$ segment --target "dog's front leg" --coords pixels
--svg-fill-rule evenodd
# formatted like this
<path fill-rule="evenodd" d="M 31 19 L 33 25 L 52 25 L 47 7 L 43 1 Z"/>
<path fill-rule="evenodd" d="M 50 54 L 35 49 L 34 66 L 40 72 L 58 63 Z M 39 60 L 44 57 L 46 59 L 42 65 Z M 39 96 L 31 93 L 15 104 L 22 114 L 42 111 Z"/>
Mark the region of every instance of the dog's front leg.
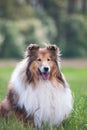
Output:
<path fill-rule="evenodd" d="M 0 116 L 5 117 L 6 118 L 10 116 L 15 108 L 16 108 L 18 100 L 18 95 L 13 89 L 9 89 L 8 93 L 4 100 L 0 103 Z"/>
<path fill-rule="evenodd" d="M 8 101 L 7 96 L 0 104 L 0 116 L 7 118 L 8 117 L 12 114 L 12 110 L 9 100 Z"/>

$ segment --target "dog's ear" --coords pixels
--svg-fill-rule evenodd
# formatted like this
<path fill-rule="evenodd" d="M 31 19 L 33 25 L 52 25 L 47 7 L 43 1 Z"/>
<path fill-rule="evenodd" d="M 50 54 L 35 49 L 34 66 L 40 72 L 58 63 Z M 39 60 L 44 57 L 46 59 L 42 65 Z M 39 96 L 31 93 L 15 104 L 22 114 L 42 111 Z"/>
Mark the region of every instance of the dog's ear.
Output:
<path fill-rule="evenodd" d="M 40 47 L 36 44 L 30 44 L 27 48 L 25 54 L 25 58 L 31 56 L 31 55 L 35 55 L 37 52 L 39 48 Z"/>
<path fill-rule="evenodd" d="M 25 59 L 26 58 L 28 57 L 29 59 L 28 60 L 28 64 L 26 70 L 27 81 L 28 80 L 30 83 L 33 79 L 33 78 L 32 74 L 30 70 L 30 66 L 33 60 L 34 61 L 36 59 L 39 48 L 40 47 L 36 44 L 30 44 L 27 48 L 25 55 Z"/>
<path fill-rule="evenodd" d="M 50 52 L 51 53 L 53 58 L 55 59 L 56 58 L 57 60 L 59 53 L 59 48 L 55 45 L 48 45 L 47 48 L 48 52 L 49 50 Z"/>
<path fill-rule="evenodd" d="M 57 66 L 56 76 L 59 81 L 64 84 L 65 82 L 62 74 L 60 68 L 60 52 L 59 48 L 55 45 L 50 45 L 46 47 L 48 48 L 47 49 L 51 52 L 51 56 L 52 58 L 55 62 Z"/>
<path fill-rule="evenodd" d="M 58 49 L 56 45 L 55 44 L 53 45 L 48 45 L 47 48 L 49 50 L 56 51 Z"/>

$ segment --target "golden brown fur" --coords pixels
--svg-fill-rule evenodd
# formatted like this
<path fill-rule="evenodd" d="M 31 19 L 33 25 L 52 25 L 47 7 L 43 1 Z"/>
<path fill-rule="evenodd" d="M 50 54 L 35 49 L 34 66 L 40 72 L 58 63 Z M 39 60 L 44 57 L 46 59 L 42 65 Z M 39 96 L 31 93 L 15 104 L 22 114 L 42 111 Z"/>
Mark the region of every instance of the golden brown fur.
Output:
<path fill-rule="evenodd" d="M 27 49 L 25 54 L 25 58 L 28 58 L 28 64 L 26 69 L 22 70 L 21 74 L 24 74 L 24 81 L 27 83 L 33 82 L 33 83 L 35 87 L 40 77 L 38 70 L 38 66 L 39 67 L 43 64 L 37 60 L 41 59 L 46 62 L 48 63 L 51 68 L 51 70 L 49 78 L 51 80 L 55 80 L 55 82 L 60 82 L 64 83 L 64 82 L 61 75 L 59 68 L 59 66 L 55 65 L 59 63 L 57 63 L 57 59 L 59 56 L 59 51 L 57 47 L 55 45 L 51 46 L 47 46 L 47 47 L 42 49 L 41 47 L 39 50 L 39 46 L 34 44 L 35 45 L 31 44 L 27 47 Z M 8 91 L 8 93 L 6 97 L 2 102 L 0 105 L 0 115 L 4 116 L 8 116 L 11 114 L 12 108 L 13 110 L 16 106 L 16 103 L 18 99 L 18 97 L 17 93 L 13 90 L 9 89 Z M 17 111 L 18 115 L 17 117 L 19 118 L 20 112 L 18 112 Z M 10 86 L 9 88 L 11 87 L 11 84 Z M 25 72 L 26 70 L 26 74 Z"/>
<path fill-rule="evenodd" d="M 50 70 L 49 75 L 48 77 L 50 82 L 54 81 L 54 83 L 58 85 L 59 83 L 63 84 L 64 88 L 65 86 L 65 82 L 62 75 L 60 71 L 58 60 L 59 62 L 59 59 L 60 53 L 58 48 L 54 45 L 50 45 L 45 48 L 39 48 L 39 46 L 34 44 L 35 45 L 31 44 L 30 44 L 27 49 L 25 55 L 26 62 L 25 67 L 22 68 L 19 74 L 19 76 L 21 76 L 24 78 L 22 79 L 24 84 L 25 84 L 25 87 L 27 86 L 26 84 L 31 84 L 32 82 L 32 86 L 35 87 L 36 87 L 40 79 L 42 78 L 40 73 L 39 68 L 44 65 L 48 65 L 49 66 L 51 71 Z M 6 117 L 10 116 L 13 111 L 15 111 L 16 116 L 18 119 L 19 120 L 21 119 L 25 121 L 23 122 L 27 122 L 28 119 L 33 120 L 33 118 L 31 118 L 31 116 L 27 118 L 26 117 L 27 114 L 24 106 L 21 110 L 21 108 L 17 106 L 17 103 L 19 99 L 19 94 L 14 90 L 13 86 L 10 86 L 13 84 L 9 84 L 10 88 L 9 87 L 8 93 L 6 97 L 0 104 L 0 115 Z M 45 80 L 44 81 L 45 83 Z"/>
<path fill-rule="evenodd" d="M 58 82 L 60 82 L 64 83 L 64 81 L 61 74 L 58 63 L 57 62 L 58 59 L 60 55 L 59 49 L 54 45 L 48 46 L 47 47 L 42 49 L 43 48 L 38 49 L 40 48 L 36 45 L 35 46 L 31 45 L 27 48 L 26 57 L 29 57 L 29 61 L 28 59 L 29 63 L 28 64 L 26 73 L 28 78 L 29 82 L 32 82 L 33 81 L 35 85 L 38 80 L 39 80 L 38 67 L 40 67 L 44 61 L 48 63 L 47 64 L 51 67 L 50 80 L 55 78 L 52 77 L 55 77 Z M 40 62 L 37 60 L 42 59 L 42 61 Z"/>

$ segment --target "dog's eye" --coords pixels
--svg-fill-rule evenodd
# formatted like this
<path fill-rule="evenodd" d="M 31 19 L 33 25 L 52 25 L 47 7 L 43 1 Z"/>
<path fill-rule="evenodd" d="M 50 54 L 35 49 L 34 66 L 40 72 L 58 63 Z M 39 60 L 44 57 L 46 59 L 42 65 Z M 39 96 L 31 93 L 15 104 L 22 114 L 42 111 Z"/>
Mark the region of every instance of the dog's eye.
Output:
<path fill-rule="evenodd" d="M 47 61 L 50 61 L 52 59 L 48 58 Z"/>
<path fill-rule="evenodd" d="M 36 60 L 41 61 L 41 59 L 39 58 Z"/>

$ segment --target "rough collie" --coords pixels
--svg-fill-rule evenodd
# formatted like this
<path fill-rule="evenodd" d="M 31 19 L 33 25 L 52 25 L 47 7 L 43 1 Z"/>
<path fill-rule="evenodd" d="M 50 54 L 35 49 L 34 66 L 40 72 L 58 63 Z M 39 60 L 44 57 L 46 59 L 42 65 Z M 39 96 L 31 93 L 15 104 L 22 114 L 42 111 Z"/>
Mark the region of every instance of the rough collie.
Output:
<path fill-rule="evenodd" d="M 30 44 L 27 49 L 25 54 L 25 58 L 18 64 L 12 75 L 11 79 L 9 83 L 9 87 L 7 95 L 4 100 L 0 103 L 0 115 L 6 117 L 10 116 L 13 111 L 16 115 L 18 119 L 22 119 L 25 122 L 30 121 L 28 122 L 33 122 L 34 126 L 37 127 L 41 127 L 42 124 L 47 122 L 50 125 L 58 125 L 64 120 L 67 118 L 72 109 L 73 104 L 72 95 L 71 91 L 67 82 L 65 79 L 64 75 L 61 73 L 59 63 L 60 59 L 60 55 L 59 50 L 56 45 L 49 45 L 44 48 L 39 48 L 39 46 L 35 44 Z"/>

